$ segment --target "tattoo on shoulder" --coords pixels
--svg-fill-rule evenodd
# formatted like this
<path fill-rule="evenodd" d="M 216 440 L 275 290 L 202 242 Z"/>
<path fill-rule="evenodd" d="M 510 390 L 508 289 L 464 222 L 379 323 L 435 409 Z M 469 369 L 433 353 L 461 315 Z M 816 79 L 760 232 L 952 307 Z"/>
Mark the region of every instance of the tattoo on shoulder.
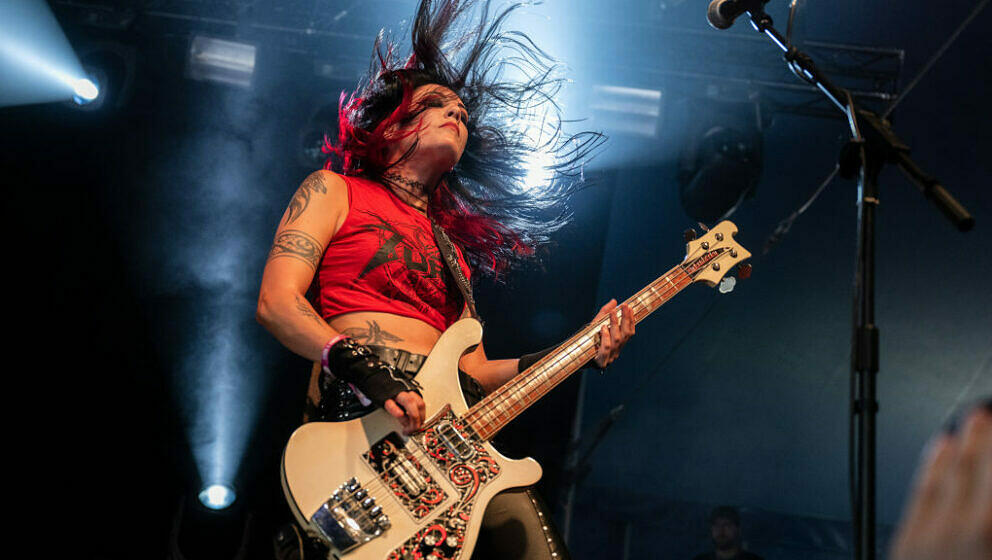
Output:
<path fill-rule="evenodd" d="M 366 321 L 367 328 L 357 327 L 350 327 L 343 330 L 342 333 L 357 340 L 363 344 L 381 344 L 402 341 L 402 338 L 386 331 L 382 330 L 377 321 Z"/>
<path fill-rule="evenodd" d="M 290 224 L 300 217 L 307 208 L 314 194 L 327 194 L 327 188 L 322 179 L 319 172 L 315 172 L 306 178 L 294 195 L 287 209 L 284 221 L 284 225 Z"/>
<path fill-rule="evenodd" d="M 305 262 L 315 270 L 317 269 L 323 252 L 323 247 L 315 238 L 300 230 L 291 229 L 280 231 L 274 242 L 268 258 L 270 260 L 280 257 L 291 257 Z"/>
<path fill-rule="evenodd" d="M 326 325 L 322 318 L 318 315 L 309 303 L 305 299 L 298 295 L 295 296 L 296 302 L 296 306 L 299 312 L 305 316 L 309 317 L 321 324 Z"/>

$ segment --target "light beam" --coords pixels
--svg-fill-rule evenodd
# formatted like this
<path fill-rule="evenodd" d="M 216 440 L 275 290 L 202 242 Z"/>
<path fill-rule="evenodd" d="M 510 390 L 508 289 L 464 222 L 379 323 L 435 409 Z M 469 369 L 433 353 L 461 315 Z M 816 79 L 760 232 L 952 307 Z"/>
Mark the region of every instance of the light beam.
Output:
<path fill-rule="evenodd" d="M 80 81 L 88 78 L 72 48 L 46 3 L 41 0 L 5 0 L 0 3 L 0 77 L 0 106 L 71 100 L 76 94 Z M 93 93 L 88 87 L 86 93 Z"/>

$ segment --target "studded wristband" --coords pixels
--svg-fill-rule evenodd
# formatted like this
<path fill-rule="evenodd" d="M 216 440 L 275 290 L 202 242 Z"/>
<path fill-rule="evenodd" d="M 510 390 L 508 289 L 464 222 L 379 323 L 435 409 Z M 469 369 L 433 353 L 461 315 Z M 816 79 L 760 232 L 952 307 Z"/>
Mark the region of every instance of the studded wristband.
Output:
<path fill-rule="evenodd" d="M 382 361 L 367 347 L 348 337 L 335 341 L 326 348 L 326 367 L 334 376 L 347 382 L 361 395 L 366 397 L 371 403 L 381 406 L 388 400 L 405 391 L 420 392 L 421 386 L 416 382 Z"/>

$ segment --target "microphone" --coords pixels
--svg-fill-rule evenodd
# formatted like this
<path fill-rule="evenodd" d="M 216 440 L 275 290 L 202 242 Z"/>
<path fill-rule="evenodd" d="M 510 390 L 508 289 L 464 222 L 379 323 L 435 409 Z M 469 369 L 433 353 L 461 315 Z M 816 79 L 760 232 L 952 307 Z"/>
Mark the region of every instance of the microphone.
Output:
<path fill-rule="evenodd" d="M 727 29 L 732 26 L 737 17 L 746 12 L 753 10 L 761 10 L 763 6 L 769 0 L 712 0 L 709 5 L 707 15 L 708 22 L 713 27 L 717 29 Z"/>

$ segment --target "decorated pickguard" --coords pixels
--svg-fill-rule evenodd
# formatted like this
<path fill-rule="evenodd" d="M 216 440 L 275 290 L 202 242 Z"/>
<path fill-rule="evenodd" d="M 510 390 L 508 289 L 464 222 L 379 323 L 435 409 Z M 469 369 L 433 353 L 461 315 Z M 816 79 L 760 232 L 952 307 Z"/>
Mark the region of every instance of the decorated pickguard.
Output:
<path fill-rule="evenodd" d="M 362 456 L 409 513 L 417 520 L 423 519 L 433 511 L 447 498 L 447 494 L 422 465 L 416 454 L 407 448 L 398 434 L 392 433 L 375 444 Z"/>
<path fill-rule="evenodd" d="M 500 466 L 487 451 L 480 438 L 449 410 L 416 436 L 416 443 L 445 475 L 459 493 L 457 501 L 432 520 L 388 556 L 388 560 L 426 559 L 453 560 L 461 557 L 467 525 L 474 508 L 479 491 L 494 480 L 500 473 Z M 455 437 L 460 445 L 452 444 Z"/>

